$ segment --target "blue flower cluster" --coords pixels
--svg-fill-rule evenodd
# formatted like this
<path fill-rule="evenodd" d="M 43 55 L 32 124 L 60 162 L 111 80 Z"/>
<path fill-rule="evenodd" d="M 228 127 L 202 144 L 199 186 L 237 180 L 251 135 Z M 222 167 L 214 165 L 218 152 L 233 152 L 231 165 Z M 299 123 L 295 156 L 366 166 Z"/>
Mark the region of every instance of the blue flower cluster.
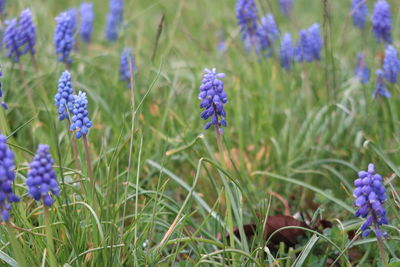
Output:
<path fill-rule="evenodd" d="M 19 201 L 18 196 L 13 193 L 12 186 L 15 176 L 14 154 L 8 147 L 6 143 L 7 139 L 4 135 L 0 134 L 0 209 L 2 220 L 7 221 L 9 220 L 9 212 L 11 208 L 10 204 Z"/>
<path fill-rule="evenodd" d="M 109 0 L 109 12 L 107 16 L 107 19 L 105 33 L 106 39 L 109 41 L 116 41 L 118 37 L 119 32 L 122 25 L 123 21 L 124 3 L 123 0 Z"/>
<path fill-rule="evenodd" d="M 387 98 L 390 98 L 391 96 L 390 92 L 387 90 L 384 79 L 384 73 L 382 70 L 378 69 L 376 72 L 376 75 L 377 77 L 374 89 L 372 96 L 375 98 L 379 96 Z"/>
<path fill-rule="evenodd" d="M 201 100 L 200 107 L 202 109 L 204 109 L 201 114 L 202 119 L 206 120 L 211 117 L 211 121 L 206 123 L 205 128 L 206 129 L 210 128 L 212 124 L 217 128 L 219 133 L 223 134 L 222 126 L 226 127 L 227 124 L 225 119 L 226 115 L 224 108 L 224 104 L 228 103 L 228 99 L 227 95 L 224 90 L 224 83 L 220 80 L 226 76 L 222 73 L 217 73 L 215 67 L 211 70 L 207 69 L 204 70 L 205 73 L 200 88 L 200 93 L 197 97 Z"/>
<path fill-rule="evenodd" d="M 2 84 L 3 86 L 2 81 L 0 81 L 0 98 L 4 97 L 3 96 L 3 92 L 2 87 Z M 2 101 L 1 105 L 4 110 L 7 110 L 8 108 L 7 104 L 3 101 Z M 3 74 L 1 70 L 0 73 L 0 78 L 2 78 Z"/>
<path fill-rule="evenodd" d="M 284 15 L 288 16 L 292 13 L 293 5 L 293 0 L 279 0 L 279 3 L 281 11 Z"/>
<path fill-rule="evenodd" d="M 7 26 L 6 30 L 5 30 L 3 38 L 3 42 L 8 50 L 7 58 L 12 58 L 14 62 L 19 62 L 19 59 L 22 54 L 22 52 L 20 48 L 19 31 L 18 23 L 16 18 L 10 20 L 7 20 L 5 23 Z"/>
<path fill-rule="evenodd" d="M 56 179 L 56 175 L 53 166 L 54 162 L 49 151 L 49 146 L 41 144 L 38 147 L 37 152 L 30 164 L 30 168 L 26 182 L 28 189 L 29 195 L 33 198 L 38 201 L 42 199 L 45 206 L 52 206 L 53 202 L 50 192 L 54 195 L 59 196 L 60 190 Z"/>
<path fill-rule="evenodd" d="M 7 28 L 4 33 L 3 42 L 8 50 L 7 58 L 13 58 L 14 62 L 19 62 L 21 55 L 29 53 L 35 54 L 36 32 L 36 28 L 32 20 L 32 14 L 29 9 L 25 9 L 20 13 L 19 22 L 16 18 L 6 21 Z"/>
<path fill-rule="evenodd" d="M 283 69 L 287 70 L 291 70 L 293 63 L 294 53 L 294 49 L 292 39 L 290 33 L 285 33 L 282 37 L 281 41 L 280 50 L 280 63 Z"/>
<path fill-rule="evenodd" d="M 391 33 L 391 27 L 392 21 L 391 17 L 390 6 L 386 1 L 387 0 L 378 0 L 375 4 L 372 19 L 372 29 L 378 42 L 383 42 L 390 43 L 392 42 Z"/>
<path fill-rule="evenodd" d="M 36 34 L 36 28 L 32 20 L 32 14 L 30 10 L 26 9 L 21 12 L 19 20 L 19 33 L 18 31 L 19 39 L 19 46 L 24 47 L 22 53 L 27 54 L 25 53 L 35 54 Z"/>
<path fill-rule="evenodd" d="M 321 51 L 323 46 L 323 42 L 320 35 L 320 27 L 318 23 L 314 23 L 309 27 L 308 31 L 311 48 L 314 60 L 320 60 L 320 51 Z"/>
<path fill-rule="evenodd" d="M 370 74 L 370 70 L 366 65 L 365 59 L 365 55 L 363 53 L 359 53 L 357 57 L 357 64 L 354 72 L 355 74 L 355 75 L 362 84 L 365 84 L 369 82 Z"/>
<path fill-rule="evenodd" d="M 238 0 L 236 4 L 236 15 L 242 36 L 242 40 L 244 40 L 247 48 L 253 47 L 257 47 L 257 42 L 256 38 L 257 32 L 257 24 L 258 14 L 257 16 L 258 11 L 254 0 Z"/>
<path fill-rule="evenodd" d="M 71 75 L 68 71 L 64 71 L 61 76 L 58 82 L 58 91 L 54 98 L 55 102 L 55 106 L 57 107 L 59 116 L 59 120 L 63 120 L 69 117 L 69 112 L 72 112 L 73 108 L 74 99 L 73 90 L 71 79 Z"/>
<path fill-rule="evenodd" d="M 267 51 L 265 55 L 268 56 L 270 55 L 272 50 L 273 44 L 279 37 L 279 30 L 276 23 L 273 15 L 271 14 L 267 14 L 261 18 L 261 22 L 260 23 L 257 27 L 257 35 L 259 42 L 259 49 L 262 51 Z"/>
<path fill-rule="evenodd" d="M 5 12 L 5 8 L 6 0 L 0 0 L 0 14 L 4 14 Z"/>
<path fill-rule="evenodd" d="M 298 62 L 302 62 L 304 61 L 311 62 L 313 61 L 313 57 L 312 46 L 308 34 L 307 30 L 302 29 L 304 30 L 300 30 L 299 34 L 299 38 L 296 44 L 294 52 L 295 53 L 295 57 Z"/>
<path fill-rule="evenodd" d="M 80 25 L 80 35 L 83 41 L 87 43 L 90 43 L 93 29 L 94 16 L 93 7 L 93 3 L 86 3 L 86 2 L 81 4 L 80 9 L 80 18 L 81 16 Z"/>
<path fill-rule="evenodd" d="M 373 223 L 375 229 L 375 233 L 378 238 L 386 235 L 386 233 L 382 233 L 380 226 L 384 224 L 388 224 L 388 221 L 386 217 L 386 211 L 383 205 L 386 200 L 386 190 L 383 184 L 381 175 L 375 173 L 375 168 L 374 164 L 368 164 L 368 171 L 360 171 L 358 174 L 359 178 L 354 181 L 355 189 L 353 194 L 356 199 L 354 204 L 358 209 L 355 214 L 358 217 L 367 218 L 361 227 L 363 237 L 367 237 L 371 233 L 370 227 Z"/>
<path fill-rule="evenodd" d="M 89 130 L 92 126 L 92 122 L 90 120 L 88 116 L 88 109 L 87 111 L 88 102 L 86 94 L 80 91 L 79 94 L 74 96 L 74 103 L 72 111 L 73 114 L 72 121 L 70 128 L 71 131 L 76 131 L 75 137 L 78 139 L 82 137 L 83 136 L 88 134 Z"/>
<path fill-rule="evenodd" d="M 397 78 L 400 71 L 400 62 L 397 56 L 397 53 L 396 49 L 391 45 L 386 46 L 385 55 L 383 66 L 383 69 L 385 80 L 391 83 L 397 83 Z"/>
<path fill-rule="evenodd" d="M 365 0 L 353 0 L 352 3 L 351 8 L 351 12 L 353 20 L 353 24 L 357 27 L 364 30 L 368 15 L 368 10 L 367 1 Z"/>
<path fill-rule="evenodd" d="M 320 53 L 323 47 L 323 43 L 320 35 L 320 31 L 319 24 L 315 23 L 310 26 L 308 30 L 300 30 L 299 34 L 299 38 L 296 45 L 295 50 L 295 57 L 298 62 L 304 62 L 302 61 L 311 62 L 315 60 L 320 60 Z"/>
<path fill-rule="evenodd" d="M 120 67 L 119 72 L 120 76 L 120 80 L 126 82 L 128 89 L 131 85 L 131 72 L 133 73 L 132 74 L 137 71 L 135 61 L 132 50 L 131 48 L 126 48 L 122 51 L 120 59 Z"/>
<path fill-rule="evenodd" d="M 77 21 L 78 14 L 77 10 L 74 8 L 70 8 L 66 11 L 71 18 L 72 23 L 71 21 L 72 26 L 71 27 L 74 33 L 75 34 L 77 30 L 78 19 Z"/>
<path fill-rule="evenodd" d="M 54 44 L 56 49 L 56 53 L 58 56 L 58 62 L 64 62 L 68 64 L 72 63 L 72 59 L 70 58 L 70 54 L 74 45 L 74 28 L 76 27 L 76 23 L 73 16 L 71 16 L 71 12 L 67 11 L 63 12 L 56 17 L 56 23 L 57 23 L 54 35 Z"/>

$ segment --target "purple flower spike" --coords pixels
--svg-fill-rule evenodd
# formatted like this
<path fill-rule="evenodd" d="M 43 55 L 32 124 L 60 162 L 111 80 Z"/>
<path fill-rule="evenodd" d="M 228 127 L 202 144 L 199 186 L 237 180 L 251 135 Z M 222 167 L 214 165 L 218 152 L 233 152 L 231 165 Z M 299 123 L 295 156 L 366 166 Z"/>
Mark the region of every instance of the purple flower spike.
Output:
<path fill-rule="evenodd" d="M 257 24 L 258 14 L 257 16 L 258 11 L 254 0 L 237 0 L 236 7 L 236 15 L 241 34 L 242 34 L 241 38 L 244 40 L 246 47 L 249 51 L 253 47 L 257 47 Z"/>
<path fill-rule="evenodd" d="M 279 3 L 281 11 L 284 15 L 288 16 L 292 13 L 293 5 L 293 0 L 279 0 Z"/>
<path fill-rule="evenodd" d="M 308 30 L 308 32 L 310 43 L 312 48 L 312 52 L 314 60 L 320 60 L 320 51 L 321 51 L 323 46 L 323 42 L 320 35 L 320 27 L 318 23 L 314 23 L 313 26 L 312 24 Z"/>
<path fill-rule="evenodd" d="M 33 55 L 34 54 L 36 53 L 35 49 L 36 37 L 36 28 L 32 20 L 32 14 L 30 10 L 29 9 L 25 9 L 25 10 L 21 12 L 19 23 L 19 30 L 18 34 L 20 45 L 22 48 L 24 45 L 23 53 L 25 54 L 29 53 Z"/>
<path fill-rule="evenodd" d="M 73 16 L 70 15 L 74 12 L 68 11 L 60 14 L 56 19 L 57 24 L 54 35 L 54 44 L 56 49 L 56 53 L 58 56 L 58 62 L 64 62 L 68 64 L 72 63 L 70 56 L 70 54 L 74 45 L 74 31 L 76 26 L 76 22 Z"/>
<path fill-rule="evenodd" d="M 120 80 L 126 82 L 128 88 L 130 88 L 131 84 L 131 73 L 132 71 L 132 76 L 137 70 L 132 50 L 131 48 L 125 48 L 121 54 L 120 61 L 120 68 L 119 72 L 120 76 Z"/>
<path fill-rule="evenodd" d="M 68 71 L 64 71 L 61 76 L 58 82 L 58 90 L 54 98 L 55 102 L 55 106 L 57 107 L 59 116 L 59 120 L 63 120 L 65 119 L 69 116 L 68 112 L 72 112 L 74 100 L 72 83 L 71 79 L 71 75 Z"/>
<path fill-rule="evenodd" d="M 370 74 L 370 70 L 366 65 L 365 59 L 365 55 L 363 53 L 359 53 L 357 57 L 357 64 L 354 72 L 357 79 L 363 84 L 365 84 L 369 82 Z"/>
<path fill-rule="evenodd" d="M 375 98 L 379 96 L 387 98 L 390 98 L 391 96 L 390 92 L 387 90 L 384 79 L 384 72 L 380 69 L 376 71 L 376 73 L 377 77 L 374 90 L 372 96 Z"/>
<path fill-rule="evenodd" d="M 6 0 L 0 0 L 0 14 L 4 14 L 5 12 L 5 8 Z"/>
<path fill-rule="evenodd" d="M 2 100 L 1 105 L 4 110 L 7 110 L 8 108 L 7 104 L 3 101 Z M 0 98 L 3 97 L 2 85 L 2 81 L 0 81 Z M 0 73 L 0 78 L 2 78 L 3 74 L 1 70 Z"/>
<path fill-rule="evenodd" d="M 93 29 L 94 16 L 93 7 L 93 3 L 82 3 L 80 7 L 80 14 L 81 18 L 80 25 L 80 35 L 83 41 L 87 43 L 90 43 Z"/>
<path fill-rule="evenodd" d="M 281 42 L 280 51 L 280 61 L 282 68 L 289 71 L 292 68 L 294 55 L 294 50 L 291 36 L 289 33 L 285 33 L 282 38 Z"/>
<path fill-rule="evenodd" d="M 201 114 L 201 118 L 205 120 L 209 119 L 211 116 L 211 121 L 207 122 L 205 126 L 205 130 L 209 128 L 213 125 L 217 128 L 219 133 L 222 134 L 223 132 L 222 127 L 226 127 L 227 125 L 225 118 L 226 118 L 226 114 L 224 109 L 224 105 L 229 102 L 228 101 L 227 95 L 224 90 L 224 83 L 219 79 L 223 79 L 226 76 L 222 73 L 217 73 L 215 68 L 211 69 L 213 70 L 205 69 L 204 72 L 205 72 L 202 83 L 200 87 L 200 93 L 198 97 L 201 101 L 200 106 L 201 109 L 204 109 Z"/>
<path fill-rule="evenodd" d="M 368 10 L 367 1 L 365 0 L 353 0 L 352 3 L 351 8 L 351 12 L 353 20 L 353 24 L 357 27 L 361 29 L 364 29 L 368 15 Z"/>
<path fill-rule="evenodd" d="M 0 213 L 1 211 L 0 217 L 4 221 L 9 221 L 9 212 L 11 208 L 10 204 L 19 201 L 19 197 L 13 193 L 12 185 L 15 178 L 15 174 L 14 155 L 12 151 L 8 147 L 6 143 L 7 139 L 4 135 L 0 134 Z"/>
<path fill-rule="evenodd" d="M 302 61 L 312 62 L 313 60 L 313 50 L 312 45 L 308 36 L 308 32 L 305 30 L 300 30 L 299 34 L 299 38 L 296 45 L 295 50 L 295 57 L 298 62 L 304 62 Z"/>
<path fill-rule="evenodd" d="M 390 5 L 385 1 L 387 0 L 379 0 L 375 2 L 375 4 L 374 9 L 372 17 L 372 29 L 378 42 L 383 42 L 390 43 L 392 42 L 391 33 L 391 29 L 392 21 L 391 16 Z"/>
<path fill-rule="evenodd" d="M 123 22 L 124 4 L 123 0 L 109 0 L 109 12 L 107 16 L 107 19 L 105 33 L 106 39 L 109 41 L 116 41 Z"/>
<path fill-rule="evenodd" d="M 386 46 L 385 55 L 383 66 L 383 68 L 384 76 L 387 82 L 393 83 L 397 83 L 397 78 L 400 71 L 400 62 L 397 56 L 397 52 L 395 48 L 391 45 Z"/>
<path fill-rule="evenodd" d="M 359 172 L 359 177 L 354 183 L 356 187 L 353 193 L 356 198 L 354 204 L 358 209 L 355 214 L 358 217 L 367 218 L 361 226 L 362 236 L 366 237 L 370 234 L 372 225 L 374 227 L 375 233 L 378 238 L 380 238 L 387 235 L 381 232 L 380 225 L 387 224 L 386 211 L 383 205 L 386 199 L 386 191 L 382 181 L 382 177 L 375 173 L 375 168 L 373 164 L 368 164 L 368 172 L 363 171 Z"/>
<path fill-rule="evenodd" d="M 257 35 L 259 42 L 259 49 L 266 52 L 265 56 L 270 56 L 273 46 L 274 42 L 279 38 L 279 30 L 276 23 L 273 14 L 269 14 L 261 18 L 261 23 L 258 25 L 257 30 Z"/>
<path fill-rule="evenodd" d="M 79 94 L 74 96 L 74 103 L 72 112 L 73 114 L 72 121 L 70 129 L 72 131 L 76 131 L 75 137 L 78 139 L 88 134 L 90 128 L 92 128 L 92 123 L 89 118 L 88 115 L 88 109 L 87 111 L 88 102 L 86 94 L 87 93 L 79 92 Z"/>
<path fill-rule="evenodd" d="M 314 60 L 320 60 L 320 53 L 323 46 L 323 42 L 320 35 L 320 27 L 318 23 L 314 23 L 314 24 L 310 26 L 307 30 L 304 29 L 299 31 L 299 39 L 297 42 L 295 49 L 295 57 L 298 62 L 304 62 L 302 61 L 311 62 Z"/>
<path fill-rule="evenodd" d="M 3 39 L 3 43 L 5 44 L 6 49 L 8 49 L 8 52 L 7 56 L 8 58 L 12 58 L 15 62 L 19 62 L 19 59 L 22 54 L 19 37 L 19 29 L 17 21 L 17 19 L 15 18 L 11 20 L 8 20 L 4 23 L 8 26 L 7 27 L 4 33 Z"/>
<path fill-rule="evenodd" d="M 39 144 L 37 152 L 30 164 L 30 168 L 26 182 L 28 189 L 29 195 L 33 198 L 38 201 L 42 200 L 44 205 L 49 207 L 53 205 L 53 200 L 50 194 L 57 196 L 60 194 L 60 191 L 53 166 L 54 162 L 50 153 L 48 145 Z"/>

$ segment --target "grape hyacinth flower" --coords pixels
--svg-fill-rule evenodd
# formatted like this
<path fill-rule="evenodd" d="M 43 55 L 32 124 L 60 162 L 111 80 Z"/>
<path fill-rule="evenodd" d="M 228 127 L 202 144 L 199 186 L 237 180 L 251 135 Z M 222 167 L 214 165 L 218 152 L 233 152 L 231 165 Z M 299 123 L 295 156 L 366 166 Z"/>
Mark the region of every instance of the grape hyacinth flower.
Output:
<path fill-rule="evenodd" d="M 284 15 L 288 16 L 292 13 L 293 5 L 293 0 L 279 0 L 279 3 L 281 11 Z"/>
<path fill-rule="evenodd" d="M 2 86 L 2 82 L 0 79 L 0 99 L 3 95 Z M 3 74 L 1 70 L 0 71 L 0 78 L 2 78 Z"/>
<path fill-rule="evenodd" d="M 386 46 L 385 55 L 383 66 L 383 69 L 385 80 L 391 83 L 397 83 L 397 78 L 400 71 L 400 62 L 397 56 L 397 53 L 396 49 L 391 45 Z"/>
<path fill-rule="evenodd" d="M 121 54 L 120 61 L 120 67 L 119 71 L 120 77 L 120 81 L 126 81 L 128 89 L 131 85 L 131 72 L 133 73 L 132 74 L 137 71 L 135 61 L 132 50 L 131 48 L 125 48 Z"/>
<path fill-rule="evenodd" d="M 228 103 L 227 95 L 224 90 L 224 82 L 220 80 L 225 77 L 225 73 L 217 73 L 215 67 L 211 70 L 207 69 L 204 70 L 205 73 L 200 88 L 200 93 L 197 97 L 201 100 L 200 107 L 202 109 L 204 109 L 201 114 L 201 118 L 205 120 L 211 117 L 211 121 L 207 122 L 204 129 L 209 129 L 213 124 L 218 130 L 219 134 L 223 134 L 222 126 L 226 127 L 227 124 L 225 119 L 226 115 L 224 108 L 224 104 Z"/>
<path fill-rule="evenodd" d="M 391 27 L 392 21 L 391 16 L 390 5 L 385 1 L 387 0 L 378 0 L 375 4 L 373 13 L 372 18 L 372 29 L 378 42 L 383 42 L 390 43 L 392 42 L 391 33 Z"/>
<path fill-rule="evenodd" d="M 367 1 L 365 0 L 353 0 L 352 3 L 351 8 L 351 12 L 353 20 L 353 24 L 357 27 L 364 30 L 368 15 L 368 10 Z"/>
<path fill-rule="evenodd" d="M 58 82 L 58 91 L 54 98 L 55 100 L 55 106 L 57 107 L 59 116 L 59 120 L 63 120 L 69 117 L 69 112 L 72 112 L 74 100 L 73 89 L 71 79 L 71 75 L 68 71 L 64 71 L 61 76 Z"/>
<path fill-rule="evenodd" d="M 308 37 L 312 48 L 312 52 L 314 60 L 320 60 L 320 52 L 323 46 L 323 43 L 320 34 L 320 27 L 318 23 L 313 23 L 308 30 Z"/>
<path fill-rule="evenodd" d="M 72 25 L 73 26 L 71 26 L 73 30 L 74 34 L 77 30 L 77 26 L 78 22 L 77 20 L 78 14 L 76 9 L 74 8 L 69 8 L 67 11 L 67 12 L 71 18 L 72 22 L 71 21 Z"/>
<path fill-rule="evenodd" d="M 5 8 L 6 0 L 0 0 L 0 14 L 4 14 L 5 12 Z"/>
<path fill-rule="evenodd" d="M 80 15 L 81 19 L 80 24 L 80 35 L 83 41 L 90 44 L 93 27 L 94 16 L 93 7 L 93 3 L 88 3 L 86 2 L 81 4 L 80 9 Z"/>
<path fill-rule="evenodd" d="M 48 207 L 52 206 L 53 200 L 50 194 L 57 196 L 61 193 L 56 179 L 56 175 L 53 167 L 54 161 L 49 151 L 49 145 L 40 144 L 38 147 L 37 152 L 30 164 L 30 168 L 28 172 L 28 176 L 26 182 L 28 189 L 29 195 L 33 198 L 38 201 L 42 200 L 44 205 Z"/>
<path fill-rule="evenodd" d="M 289 71 L 292 68 L 294 55 L 294 50 L 292 40 L 290 33 L 285 33 L 282 37 L 280 48 L 280 61 L 282 68 Z"/>
<path fill-rule="evenodd" d="M 2 220 L 7 222 L 9 219 L 9 212 L 11 209 L 11 203 L 17 202 L 19 201 L 19 197 L 13 193 L 12 186 L 13 182 L 15 179 L 15 174 L 14 155 L 12 151 L 8 147 L 6 143 L 7 139 L 4 135 L 0 134 L 0 195 L 0 208 L 1 216 Z"/>
<path fill-rule="evenodd" d="M 265 56 L 269 56 L 271 52 L 274 41 L 276 41 L 279 37 L 279 30 L 276 23 L 273 15 L 272 14 L 268 14 L 268 15 L 262 17 L 260 23 L 257 28 L 257 35 L 259 42 L 259 48 L 263 51 L 268 50 Z"/>
<path fill-rule="evenodd" d="M 18 34 L 19 40 L 19 44 L 21 47 L 24 46 L 22 53 L 26 54 L 27 53 L 31 53 L 29 54 L 34 55 L 36 51 L 35 52 L 36 34 L 36 28 L 32 20 L 32 14 L 30 10 L 26 9 L 21 12 L 20 16 L 19 25 L 19 30 Z"/>
<path fill-rule="evenodd" d="M 2 100 L 1 105 L 4 110 L 7 110 L 8 108 L 7 104 L 3 101 Z M 0 82 L 0 98 L 4 97 L 3 96 L 2 85 L 3 85 L 1 80 Z M 0 73 L 0 78 L 2 78 L 3 74 L 1 70 Z"/>
<path fill-rule="evenodd" d="M 54 44 L 56 49 L 56 53 L 58 56 L 58 62 L 64 62 L 68 64 L 72 63 L 72 59 L 70 58 L 70 54 L 72 49 L 74 45 L 74 28 L 76 23 L 71 15 L 71 11 L 66 11 L 68 12 L 63 12 L 56 17 L 56 23 L 57 23 L 54 35 Z"/>
<path fill-rule="evenodd" d="M 5 21 L 7 27 L 4 33 L 3 39 L 3 43 L 4 43 L 6 48 L 9 50 L 7 56 L 8 58 L 12 58 L 15 62 L 19 62 L 19 59 L 22 54 L 21 50 L 20 50 L 19 29 L 16 17 L 15 19 Z"/>
<path fill-rule="evenodd" d="M 311 62 L 314 60 L 320 60 L 320 52 L 323 46 L 323 43 L 320 34 L 320 29 L 318 23 L 314 23 L 314 24 L 310 26 L 308 30 L 300 30 L 299 35 L 299 39 L 297 42 L 295 49 L 295 57 L 298 62 L 306 61 L 307 62 Z"/>
<path fill-rule="evenodd" d="M 361 171 L 357 174 L 359 178 L 354 181 L 355 189 L 353 194 L 356 199 L 354 205 L 359 208 L 354 215 L 357 217 L 367 218 L 361 227 L 363 237 L 367 237 L 371 232 L 370 228 L 373 224 L 377 238 L 381 238 L 387 235 L 387 233 L 382 233 L 380 226 L 384 224 L 388 224 L 388 221 L 386 217 L 386 211 L 383 205 L 386 200 L 386 190 L 383 184 L 383 180 L 381 175 L 375 173 L 375 166 L 371 162 L 368 166 L 368 171 Z"/>
<path fill-rule="evenodd" d="M 109 12 L 107 16 L 106 28 L 105 33 L 106 39 L 109 41 L 114 41 L 118 38 L 118 34 L 122 25 L 123 21 L 123 18 L 124 4 L 123 0 L 109 0 Z"/>
<path fill-rule="evenodd" d="M 363 53 L 359 53 L 357 57 L 357 64 L 354 72 L 356 77 L 357 77 L 362 84 L 365 84 L 369 82 L 370 75 L 370 71 L 365 62 L 365 56 Z"/>
<path fill-rule="evenodd" d="M 92 122 L 90 120 L 88 116 L 88 109 L 87 111 L 88 102 L 87 98 L 86 93 L 80 91 L 79 94 L 74 96 L 74 103 L 72 111 L 73 114 L 72 121 L 70 128 L 71 131 L 76 131 L 75 137 L 78 139 L 88 134 L 89 130 L 92 126 Z"/>
<path fill-rule="evenodd" d="M 375 98 L 379 96 L 387 98 L 390 98 L 391 96 L 390 92 L 387 89 L 384 80 L 384 75 L 383 71 L 379 69 L 379 70 L 376 71 L 377 78 L 372 96 Z"/>
<path fill-rule="evenodd" d="M 257 36 L 257 24 L 258 14 L 257 16 L 258 11 L 254 0 L 237 0 L 236 7 L 236 15 L 242 36 L 242 41 L 243 39 L 248 50 L 252 47 L 256 47 L 257 45 L 256 34 Z"/>
<path fill-rule="evenodd" d="M 299 39 L 296 44 L 295 50 L 294 51 L 296 60 L 299 62 L 307 61 L 308 62 L 312 62 L 313 60 L 313 49 L 312 45 L 308 36 L 308 32 L 304 29 L 299 31 Z"/>

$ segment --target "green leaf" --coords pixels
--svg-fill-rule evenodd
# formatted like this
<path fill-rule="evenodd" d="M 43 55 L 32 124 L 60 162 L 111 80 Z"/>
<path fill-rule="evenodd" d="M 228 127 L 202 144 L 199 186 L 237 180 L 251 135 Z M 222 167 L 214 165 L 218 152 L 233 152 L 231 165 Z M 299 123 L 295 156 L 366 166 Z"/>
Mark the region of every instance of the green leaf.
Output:
<path fill-rule="evenodd" d="M 4 261 L 6 263 L 10 265 L 10 266 L 17 267 L 19 266 L 17 262 L 11 257 L 7 254 L 0 250 L 0 259 Z"/>
<path fill-rule="evenodd" d="M 304 266 L 303 264 L 309 255 L 312 249 L 319 239 L 319 236 L 318 236 L 314 234 L 310 239 L 309 242 L 308 242 L 293 266 L 295 267 L 299 267 Z"/>

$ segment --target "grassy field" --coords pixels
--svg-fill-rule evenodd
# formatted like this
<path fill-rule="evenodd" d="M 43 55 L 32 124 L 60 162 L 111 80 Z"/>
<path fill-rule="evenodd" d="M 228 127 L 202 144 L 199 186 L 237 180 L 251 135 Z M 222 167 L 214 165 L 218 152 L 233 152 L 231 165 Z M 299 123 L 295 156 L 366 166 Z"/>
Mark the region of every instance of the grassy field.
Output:
<path fill-rule="evenodd" d="M 90 161 L 96 186 L 90 187 L 87 159 L 82 139 L 77 140 L 80 168 L 74 158 L 71 135 L 66 121 L 59 121 L 54 102 L 58 80 L 65 68 L 57 59 L 53 43 L 56 15 L 69 8 L 78 8 L 82 1 L 8 0 L 2 20 L 18 16 L 25 7 L 32 11 L 37 30 L 35 65 L 30 55 L 24 55 L 19 64 L 7 58 L 4 46 L 1 55 L 3 98 L 10 109 L 0 111 L 0 132 L 8 137 L 8 144 L 15 154 L 16 168 L 15 192 L 22 200 L 12 205 L 9 225 L 0 227 L 0 266 L 24 266 L 18 254 L 25 260 L 26 266 L 342 266 L 380 266 L 382 262 L 374 234 L 362 239 L 359 228 L 364 221 L 354 216 L 353 182 L 359 170 L 365 170 L 371 161 L 384 178 L 388 199 L 385 205 L 389 222 L 384 228 L 390 236 L 384 240 L 384 249 L 393 266 L 400 266 L 400 152 L 400 93 L 398 84 L 387 86 L 393 97 L 372 99 L 376 69 L 381 67 L 384 45 L 376 42 L 368 24 L 364 33 L 352 26 L 349 0 L 296 0 L 292 18 L 282 16 L 276 0 L 257 0 L 259 15 L 273 12 L 281 33 L 288 32 L 297 40 L 297 32 L 315 22 L 320 24 L 324 45 L 321 62 L 295 64 L 291 72 L 283 70 L 279 63 L 279 40 L 270 58 L 264 58 L 246 52 L 236 23 L 235 0 L 151 0 L 125 0 L 124 25 L 117 42 L 107 42 L 104 37 L 108 0 L 94 0 L 95 20 L 92 44 L 84 44 L 77 35 L 70 68 L 74 89 L 88 92 L 89 115 L 94 125 L 88 136 Z M 228 124 L 222 136 L 216 136 L 213 129 L 205 130 L 197 97 L 204 69 L 214 67 L 225 74 L 225 90 L 230 101 L 225 106 Z M 39 144 L 49 144 L 61 192 L 46 217 L 43 204 L 28 195 L 25 184 L 30 162 Z M 120 54 L 126 46 L 133 49 L 137 66 L 132 89 L 118 79 Z M 371 72 L 371 81 L 363 86 L 353 77 L 357 54 L 360 50 L 365 53 Z M 399 47 L 399 2 L 391 0 L 394 46 Z M 282 215 L 293 216 L 294 223 L 281 222 Z M 223 53 L 216 48 L 222 40 L 227 48 Z M 374 1 L 368 2 L 371 13 Z M 277 220 L 279 228 L 270 226 Z M 294 229 L 301 232 L 298 239 Z"/>

